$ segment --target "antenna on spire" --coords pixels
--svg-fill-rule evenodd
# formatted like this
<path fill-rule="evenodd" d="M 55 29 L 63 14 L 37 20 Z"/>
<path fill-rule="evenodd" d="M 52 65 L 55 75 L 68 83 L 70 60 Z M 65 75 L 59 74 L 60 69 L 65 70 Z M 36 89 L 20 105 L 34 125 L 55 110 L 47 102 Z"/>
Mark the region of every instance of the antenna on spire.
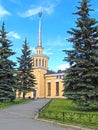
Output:
<path fill-rule="evenodd" d="M 42 12 L 40 12 L 38 13 L 40 20 L 39 18 L 39 22 L 38 35 L 38 47 L 41 47 L 42 45 L 42 38 L 41 34 L 42 36 L 41 27 L 41 22 Z"/>
<path fill-rule="evenodd" d="M 39 14 L 39 17 L 42 17 L 42 12 L 39 12 L 38 16 Z"/>

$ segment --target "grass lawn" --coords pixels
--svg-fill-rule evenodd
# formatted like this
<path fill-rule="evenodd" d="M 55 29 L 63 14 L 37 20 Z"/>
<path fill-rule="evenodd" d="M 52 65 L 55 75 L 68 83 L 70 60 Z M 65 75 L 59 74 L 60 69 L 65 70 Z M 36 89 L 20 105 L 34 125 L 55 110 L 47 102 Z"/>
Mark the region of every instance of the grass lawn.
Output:
<path fill-rule="evenodd" d="M 42 118 L 55 121 L 61 123 L 70 125 L 74 125 L 81 126 L 86 128 L 90 128 L 96 130 L 98 130 L 98 111 L 94 112 L 95 111 L 89 112 L 81 111 L 78 109 L 77 108 L 77 107 L 72 101 L 63 99 L 53 99 L 47 107 L 39 114 L 39 118 Z"/>
<path fill-rule="evenodd" d="M 17 104 L 26 103 L 32 101 L 32 99 L 17 99 L 12 102 L 7 102 L 1 103 L 0 101 L 0 108 L 4 108 L 12 106 Z"/>

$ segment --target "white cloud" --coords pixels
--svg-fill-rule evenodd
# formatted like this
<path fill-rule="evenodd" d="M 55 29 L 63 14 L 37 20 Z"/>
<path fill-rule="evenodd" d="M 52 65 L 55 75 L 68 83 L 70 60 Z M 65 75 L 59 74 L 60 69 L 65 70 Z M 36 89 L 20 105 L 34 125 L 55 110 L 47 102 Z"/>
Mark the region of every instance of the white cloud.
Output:
<path fill-rule="evenodd" d="M 20 38 L 19 34 L 14 32 L 15 31 L 12 31 L 8 33 L 7 36 L 12 37 L 16 39 L 20 39 Z"/>
<path fill-rule="evenodd" d="M 44 3 L 39 3 L 41 4 L 37 6 L 33 5 L 32 6 L 32 7 L 25 12 L 23 13 L 17 13 L 22 17 L 30 17 L 39 13 L 40 12 L 44 12 L 48 14 L 49 15 L 51 15 L 54 11 L 55 8 L 58 4 L 60 0 L 55 0 L 55 2 L 50 0 L 46 1 L 48 0 L 44 1 L 42 2 Z"/>
<path fill-rule="evenodd" d="M 0 20 L 4 17 L 8 15 L 9 17 L 11 14 L 11 13 L 5 9 L 4 10 L 3 6 L 0 5 Z"/>
<path fill-rule="evenodd" d="M 40 6 L 33 8 L 33 7 L 25 12 L 20 14 L 20 13 L 18 14 L 22 17 L 30 17 L 39 13 L 40 12 L 46 12 L 47 14 L 51 14 L 53 11 L 53 5 L 48 6 L 50 7 L 44 7 Z"/>
<path fill-rule="evenodd" d="M 57 65 L 57 70 L 64 70 L 70 67 L 68 63 L 64 64 L 62 64 L 58 66 Z"/>
<path fill-rule="evenodd" d="M 43 8 L 42 13 L 44 11 L 48 13 L 48 14 L 52 14 L 54 11 L 55 5 L 53 4 L 52 3 L 49 7 Z"/>

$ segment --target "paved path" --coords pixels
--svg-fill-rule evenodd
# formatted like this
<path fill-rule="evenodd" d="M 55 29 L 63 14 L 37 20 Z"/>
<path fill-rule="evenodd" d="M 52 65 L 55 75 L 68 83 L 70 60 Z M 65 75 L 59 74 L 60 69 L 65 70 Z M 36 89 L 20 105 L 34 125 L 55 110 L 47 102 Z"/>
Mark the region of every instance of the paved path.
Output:
<path fill-rule="evenodd" d="M 35 114 L 38 112 L 38 109 L 45 105 L 49 100 L 50 99 L 38 99 L 29 103 L 17 105 L 16 106 L 12 106 L 12 107 L 0 110 L 0 130 L 74 130 L 76 129 L 67 128 L 51 123 L 40 121 L 34 119 Z"/>

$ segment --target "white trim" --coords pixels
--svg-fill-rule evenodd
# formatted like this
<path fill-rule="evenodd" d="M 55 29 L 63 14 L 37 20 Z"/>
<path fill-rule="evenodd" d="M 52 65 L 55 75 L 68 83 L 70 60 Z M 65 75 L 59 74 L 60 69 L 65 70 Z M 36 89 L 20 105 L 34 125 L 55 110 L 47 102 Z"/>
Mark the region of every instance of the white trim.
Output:
<path fill-rule="evenodd" d="M 52 81 L 50 80 L 47 81 L 48 83 Z"/>
<path fill-rule="evenodd" d="M 61 80 L 57 79 L 54 81 L 58 82 Z"/>
<path fill-rule="evenodd" d="M 51 76 L 55 76 L 60 75 L 64 75 L 64 73 L 57 73 L 53 74 L 45 74 L 45 76 L 48 76 L 46 77 Z"/>

